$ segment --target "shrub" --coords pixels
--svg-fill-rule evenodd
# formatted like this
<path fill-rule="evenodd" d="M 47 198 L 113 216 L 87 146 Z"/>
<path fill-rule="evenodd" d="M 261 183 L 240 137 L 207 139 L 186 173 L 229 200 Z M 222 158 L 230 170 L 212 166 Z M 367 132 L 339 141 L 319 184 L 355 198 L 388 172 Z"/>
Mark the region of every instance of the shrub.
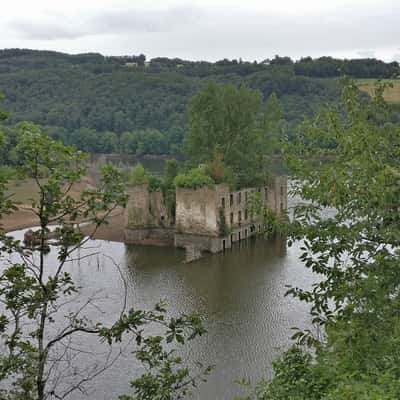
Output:
<path fill-rule="evenodd" d="M 134 185 L 140 185 L 144 184 L 149 183 L 149 176 L 146 171 L 142 164 L 139 161 L 132 170 L 132 171 L 129 177 L 129 184 Z"/>
<path fill-rule="evenodd" d="M 148 175 L 149 191 L 151 192 L 160 191 L 162 188 L 162 181 L 159 177 L 152 175 Z"/>
<path fill-rule="evenodd" d="M 215 183 L 213 179 L 205 173 L 204 169 L 200 168 L 195 168 L 190 170 L 186 173 L 181 173 L 176 176 L 174 180 L 174 183 L 176 187 L 188 188 L 193 189 L 199 188 L 205 186 L 213 185 Z"/>

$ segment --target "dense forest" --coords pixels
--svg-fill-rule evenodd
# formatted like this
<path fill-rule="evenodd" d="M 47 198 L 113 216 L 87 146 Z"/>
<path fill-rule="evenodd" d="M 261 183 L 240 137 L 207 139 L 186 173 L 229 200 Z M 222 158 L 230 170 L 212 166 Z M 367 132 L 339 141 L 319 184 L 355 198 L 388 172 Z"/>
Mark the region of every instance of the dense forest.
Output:
<path fill-rule="evenodd" d="M 211 80 L 224 84 L 231 83 L 237 86 L 244 84 L 261 92 L 264 102 L 275 92 L 282 105 L 289 130 L 306 116 L 315 114 L 322 104 L 339 99 L 338 77 L 344 73 L 356 78 L 391 78 L 400 75 L 399 63 L 386 63 L 374 59 L 352 60 L 341 60 L 325 57 L 317 59 L 305 58 L 295 62 L 288 57 L 276 57 L 261 63 L 238 60 L 222 60 L 214 63 L 206 62 L 192 62 L 179 59 L 157 58 L 147 61 L 144 55 L 135 56 L 107 57 L 95 53 L 71 55 L 56 52 L 16 49 L 0 50 L 0 90 L 4 95 L 4 108 L 10 113 L 7 123 L 11 125 L 27 120 L 45 126 L 53 136 L 68 144 L 74 144 L 84 151 L 99 153 L 122 152 L 132 154 L 156 154 L 179 153 L 187 128 L 187 107 L 190 98 L 200 90 Z"/>

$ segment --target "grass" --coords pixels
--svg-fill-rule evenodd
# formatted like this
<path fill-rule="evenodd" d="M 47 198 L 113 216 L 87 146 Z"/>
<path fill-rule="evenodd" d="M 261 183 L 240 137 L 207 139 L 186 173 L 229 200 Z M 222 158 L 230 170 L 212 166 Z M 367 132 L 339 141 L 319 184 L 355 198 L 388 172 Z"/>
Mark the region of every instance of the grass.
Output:
<path fill-rule="evenodd" d="M 16 179 L 12 181 L 7 185 L 7 195 L 12 195 L 12 200 L 15 202 L 25 204 L 30 204 L 32 199 L 38 200 L 38 190 L 36 184 L 33 179 Z"/>
<path fill-rule="evenodd" d="M 30 205 L 33 199 L 37 201 L 39 196 L 38 189 L 36 182 L 30 178 L 25 179 L 15 179 L 10 181 L 7 186 L 6 194 L 11 196 L 12 201 L 21 204 Z M 69 193 L 73 198 L 77 198 L 81 194 L 83 190 L 94 187 L 89 183 L 87 178 L 84 178 L 81 182 L 74 184 Z M 43 182 L 45 180 L 40 180 Z"/>
<path fill-rule="evenodd" d="M 380 82 L 388 83 L 394 86 L 392 87 L 387 87 L 384 92 L 384 99 L 389 103 L 396 104 L 400 104 L 400 79 L 384 79 Z M 375 93 L 375 86 L 377 82 L 377 79 L 358 79 L 357 82 L 359 89 L 367 93 L 372 97 Z"/>

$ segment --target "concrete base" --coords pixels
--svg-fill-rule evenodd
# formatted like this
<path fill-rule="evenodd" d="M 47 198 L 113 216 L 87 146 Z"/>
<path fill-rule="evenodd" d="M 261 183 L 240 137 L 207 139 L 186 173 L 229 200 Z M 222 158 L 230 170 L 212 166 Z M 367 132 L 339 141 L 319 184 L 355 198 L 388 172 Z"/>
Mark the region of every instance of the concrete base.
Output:
<path fill-rule="evenodd" d="M 175 231 L 171 228 L 148 228 L 144 229 L 124 229 L 125 239 L 125 243 L 130 244 L 145 244 L 149 245 L 170 246 L 174 246 L 174 235 Z"/>
<path fill-rule="evenodd" d="M 186 249 L 194 246 L 198 251 L 215 253 L 223 250 L 222 245 L 222 238 L 203 235 L 199 235 L 185 234 L 175 233 L 174 238 L 174 243 L 175 247 L 180 248 L 184 248 Z"/>
<path fill-rule="evenodd" d="M 194 246 L 198 250 L 203 252 L 204 251 L 212 253 L 217 253 L 225 250 L 231 248 L 232 244 L 238 241 L 243 240 L 261 233 L 261 224 L 249 224 L 236 228 L 230 235 L 223 237 L 217 237 L 202 235 L 198 235 L 175 233 L 174 240 L 175 247 L 188 249 Z"/>
<path fill-rule="evenodd" d="M 125 242 L 129 244 L 155 245 L 168 246 L 186 249 L 186 262 L 191 262 L 201 258 L 203 252 L 217 253 L 231 248 L 233 243 L 243 240 L 261 233 L 262 229 L 261 224 L 257 223 L 253 223 L 240 226 L 233 230 L 230 235 L 223 237 L 178 233 L 172 228 L 157 228 L 135 229 L 125 229 Z"/>

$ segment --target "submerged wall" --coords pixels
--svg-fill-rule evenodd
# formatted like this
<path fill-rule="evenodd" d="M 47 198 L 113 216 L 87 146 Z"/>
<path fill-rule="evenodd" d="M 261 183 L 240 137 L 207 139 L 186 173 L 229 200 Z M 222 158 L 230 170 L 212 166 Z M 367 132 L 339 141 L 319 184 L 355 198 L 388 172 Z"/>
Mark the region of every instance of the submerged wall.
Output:
<path fill-rule="evenodd" d="M 168 211 L 165 205 L 162 193 L 159 191 L 150 192 L 147 184 L 130 186 L 128 193 L 129 197 L 124 214 L 125 238 L 125 243 L 143 243 L 165 245 L 173 245 L 173 237 L 174 231 Z"/>
<path fill-rule="evenodd" d="M 278 214 L 287 209 L 287 177 L 276 177 L 267 186 L 254 188 L 245 188 L 239 191 L 231 192 L 226 184 L 208 186 L 195 189 L 176 188 L 176 215 L 173 221 L 168 214 L 161 191 L 150 192 L 147 184 L 129 188 L 129 199 L 125 212 L 125 237 L 127 243 L 162 244 L 186 248 L 193 258 L 205 251 L 215 253 L 231 247 L 232 243 L 248 238 L 261 232 L 263 227 L 259 217 L 251 213 L 251 200 L 256 194 L 263 204 Z"/>
<path fill-rule="evenodd" d="M 218 190 L 221 185 L 215 185 L 211 186 L 207 186 L 196 189 L 192 189 L 176 188 L 176 214 L 175 223 L 177 232 L 196 235 L 205 235 L 215 237 L 219 236 L 219 227 L 218 222 L 219 218 L 218 209 Z"/>

